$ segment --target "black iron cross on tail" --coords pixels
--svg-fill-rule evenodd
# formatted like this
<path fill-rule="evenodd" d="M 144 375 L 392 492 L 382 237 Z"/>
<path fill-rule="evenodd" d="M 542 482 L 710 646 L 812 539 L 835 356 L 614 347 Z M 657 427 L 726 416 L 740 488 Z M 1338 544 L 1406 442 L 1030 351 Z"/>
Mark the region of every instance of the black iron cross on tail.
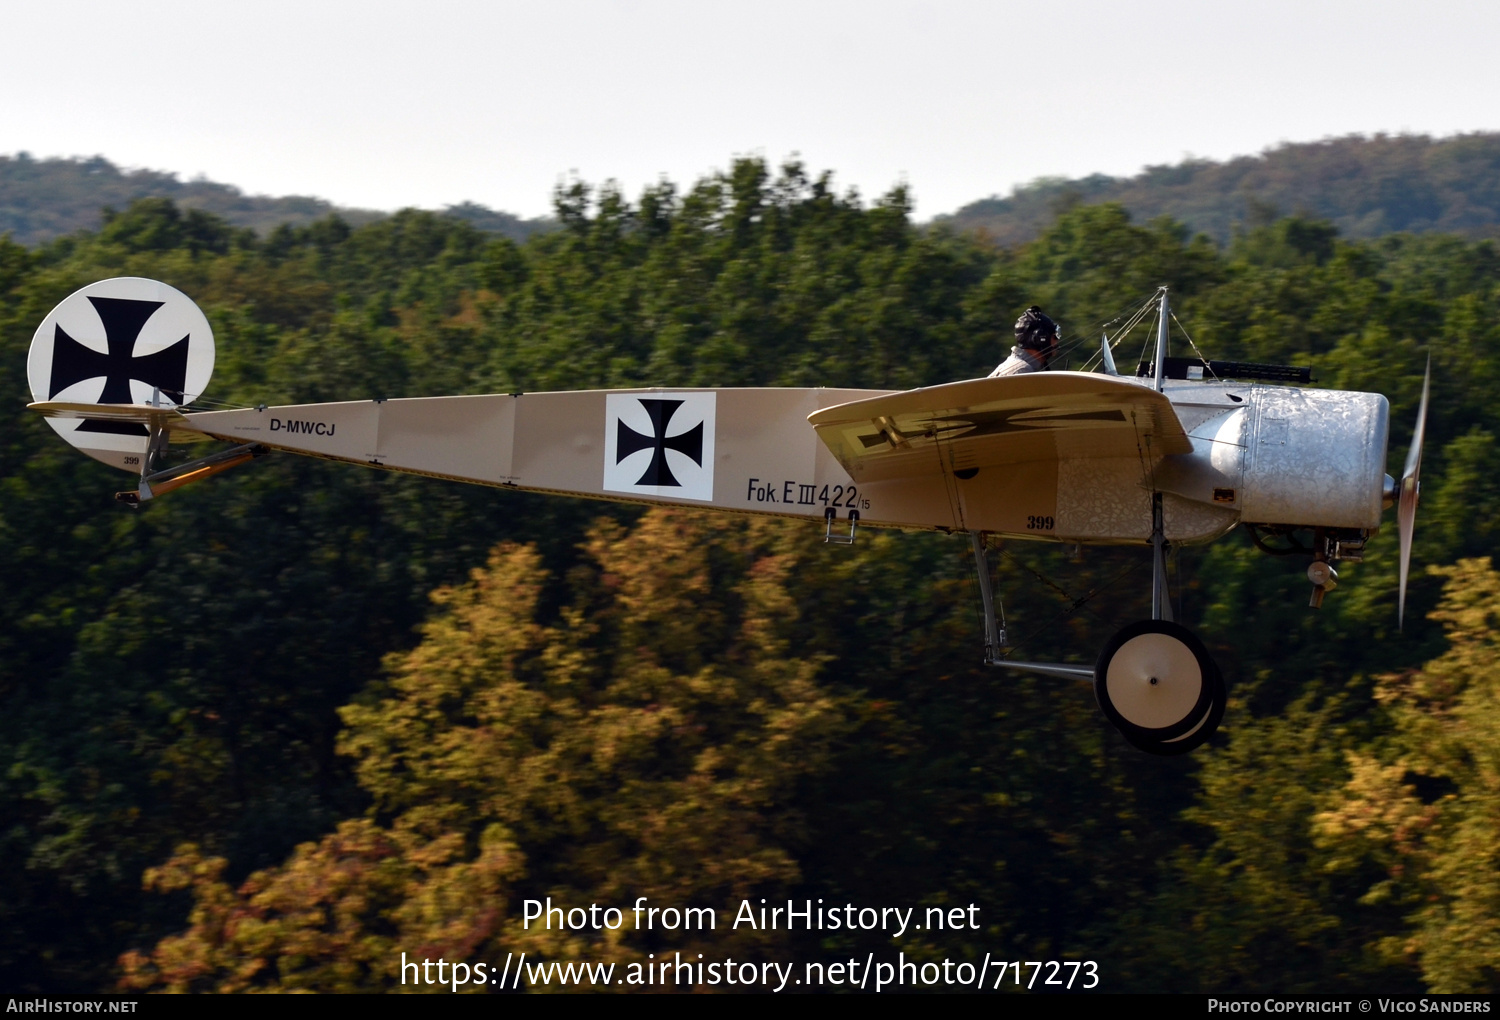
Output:
<path fill-rule="evenodd" d="M 97 352 L 69 336 L 60 325 L 56 325 L 48 398 L 83 380 L 105 376 L 105 386 L 98 402 L 106 404 L 128 404 L 132 402 L 130 383 L 134 379 L 158 389 L 177 403 L 183 403 L 189 343 L 187 336 L 161 351 L 139 357 L 134 356 L 135 344 L 147 320 L 162 306 L 163 302 L 115 298 L 89 297 L 105 329 L 107 353 Z M 77 431 L 146 435 L 144 426 L 132 423 L 86 420 Z"/>
<path fill-rule="evenodd" d="M 665 450 L 674 450 L 687 456 L 701 467 L 703 450 L 703 422 L 676 436 L 666 437 L 666 430 L 672 417 L 684 401 L 638 398 L 652 422 L 654 436 L 646 436 L 636 431 L 625 423 L 623 419 L 618 421 L 616 452 L 616 464 L 622 461 L 628 456 L 643 449 L 653 449 L 653 455 L 637 485 L 682 486 L 672 473 L 665 457 Z"/>

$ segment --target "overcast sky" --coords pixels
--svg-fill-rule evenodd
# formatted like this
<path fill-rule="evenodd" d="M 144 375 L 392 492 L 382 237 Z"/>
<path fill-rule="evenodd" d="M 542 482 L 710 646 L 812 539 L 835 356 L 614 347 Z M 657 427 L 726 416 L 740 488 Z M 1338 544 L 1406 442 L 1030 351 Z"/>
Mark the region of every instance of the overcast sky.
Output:
<path fill-rule="evenodd" d="M 614 177 L 631 196 L 662 175 L 685 184 L 749 152 L 778 162 L 794 154 L 871 198 L 907 181 L 924 219 L 1041 176 L 1128 175 L 1147 165 L 1258 152 L 1277 143 L 1377 131 L 1446 134 L 1500 128 L 1500 4 L 1353 2 L 941 2 L 777 0 L 550 0 L 534 2 L 279 0 L 145 3 L 50 0 L 0 8 L 0 151 L 44 156 L 101 154 L 118 164 L 206 176 L 258 194 L 314 194 L 346 206 L 434 208 L 468 199 L 531 217 L 547 213 L 554 185 L 573 172 L 591 183 Z"/>

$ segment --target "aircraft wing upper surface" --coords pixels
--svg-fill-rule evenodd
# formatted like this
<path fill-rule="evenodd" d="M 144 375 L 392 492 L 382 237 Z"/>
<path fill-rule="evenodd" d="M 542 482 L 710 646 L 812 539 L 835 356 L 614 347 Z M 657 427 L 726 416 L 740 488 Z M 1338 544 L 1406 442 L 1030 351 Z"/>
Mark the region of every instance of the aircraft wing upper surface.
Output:
<path fill-rule="evenodd" d="M 935 475 L 945 471 L 1080 458 L 1155 456 L 1190 453 L 1193 447 L 1168 397 L 1145 385 L 1126 379 L 1090 373 L 1050 372 L 964 381 L 860 399 L 814 412 L 808 419 L 827 448 L 857 483 Z"/>

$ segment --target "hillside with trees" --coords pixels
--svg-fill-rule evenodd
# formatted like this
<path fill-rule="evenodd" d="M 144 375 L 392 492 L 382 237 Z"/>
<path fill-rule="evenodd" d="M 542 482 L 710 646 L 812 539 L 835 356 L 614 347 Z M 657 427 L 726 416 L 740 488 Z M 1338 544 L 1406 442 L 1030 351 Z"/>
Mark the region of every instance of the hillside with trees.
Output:
<path fill-rule="evenodd" d="M 557 229 L 519 242 L 411 209 L 358 227 L 334 215 L 260 234 L 160 197 L 125 206 L 98 229 L 32 247 L 0 239 L 0 927 L 0 983 L 17 994 L 134 990 L 399 990 L 401 953 L 499 965 L 508 958 L 641 964 L 674 953 L 751 961 L 1058 959 L 1097 961 L 1103 991 L 1296 992 L 1496 991 L 1500 579 L 1490 562 L 1500 544 L 1500 257 L 1492 243 L 1434 231 L 1348 239 L 1327 222 L 1296 217 L 1249 225 L 1222 248 L 1165 219 L 1142 225 L 1117 204 L 1073 204 L 1024 246 L 917 227 L 901 189 L 865 206 L 823 176 L 747 158 L 684 189 L 663 182 L 634 197 L 577 184 L 556 194 Z M 1396 631 L 1396 540 L 1392 521 L 1317 612 L 1307 608 L 1305 562 L 1261 555 L 1242 533 L 1178 553 L 1172 569 L 1177 617 L 1201 633 L 1226 671 L 1231 707 L 1211 745 L 1181 759 L 1142 756 L 1110 729 L 1085 685 L 985 669 L 969 545 L 961 536 L 864 530 L 853 547 L 824 546 L 817 526 L 529 495 L 277 454 L 129 512 L 109 498 L 127 477 L 77 454 L 27 409 L 26 351 L 37 323 L 72 290 L 120 274 L 160 278 L 195 298 L 213 323 L 219 355 L 208 397 L 236 405 L 587 387 L 737 385 L 917 386 L 982 375 L 1005 355 L 1017 312 L 1036 301 L 1080 337 L 1169 284 L 1177 315 L 1209 357 L 1313 365 L 1318 385 L 1383 392 L 1392 402 L 1391 473 L 1400 474 L 1430 353 L 1434 387 L 1406 633 Z M 1146 551 L 1014 542 L 995 565 L 1018 657 L 1075 661 L 1150 608 Z M 549 932 L 524 924 L 523 900 L 549 896 L 564 904 L 710 906 L 728 921 L 741 899 L 977 910 L 977 928 L 941 932 L 590 929 Z"/>
<path fill-rule="evenodd" d="M 306 196 L 250 196 L 235 187 L 199 178 L 184 182 L 175 174 L 145 169 L 124 170 L 102 157 L 35 159 L 23 152 L 12 156 L 0 155 L 0 232 L 21 245 L 34 246 L 67 234 L 100 229 L 105 209 L 122 210 L 140 198 L 167 198 L 183 210 L 194 210 L 219 217 L 229 224 L 265 235 L 279 226 L 303 227 L 334 214 L 353 227 L 373 222 L 388 215 L 380 211 L 337 207 L 325 200 Z M 445 215 L 470 223 L 482 231 L 520 240 L 549 226 L 548 220 L 528 220 L 467 201 L 444 210 Z"/>
<path fill-rule="evenodd" d="M 1152 166 L 1130 178 L 1095 175 L 1078 179 L 1045 179 L 1014 189 L 1009 197 L 996 196 L 972 203 L 936 221 L 960 230 L 981 230 L 1000 245 L 1017 245 L 1037 237 L 1061 211 L 1077 203 L 1119 203 L 1141 222 L 1165 216 L 1226 244 L 1236 231 L 1264 225 L 1283 215 L 1299 215 L 1328 220 L 1348 239 L 1368 239 L 1394 232 L 1442 232 L 1477 238 L 1500 235 L 1500 133 L 1477 133 L 1438 139 L 1417 135 L 1350 136 L 1309 143 L 1286 143 L 1261 153 L 1220 162 L 1190 158 L 1176 165 Z"/>
<path fill-rule="evenodd" d="M 1500 234 L 1500 134 L 1477 133 L 1439 139 L 1408 135 L 1350 136 L 1311 143 L 1292 143 L 1224 162 L 1190 158 L 1177 165 L 1152 166 L 1129 178 L 1098 174 L 1076 179 L 1042 179 L 1014 189 L 1010 196 L 982 199 L 931 222 L 960 231 L 979 231 L 992 242 L 1008 248 L 1034 239 L 1063 211 L 1076 204 L 1118 203 L 1139 223 L 1165 216 L 1226 245 L 1237 231 L 1265 225 L 1282 216 L 1294 215 L 1330 221 L 1346 239 L 1368 239 L 1394 232 L 1444 232 L 1477 239 Z M 385 217 L 378 211 L 338 207 L 325 200 L 306 196 L 251 196 L 230 185 L 145 169 L 123 170 L 103 158 L 38 160 L 23 153 L 0 157 L 0 233 L 30 247 L 79 230 L 98 230 L 103 208 L 121 210 L 139 198 L 170 198 L 180 209 L 206 212 L 264 236 L 281 224 L 301 228 L 332 214 L 354 227 Z M 441 214 L 518 242 L 557 226 L 553 218 L 524 219 L 470 201 L 441 209 Z"/>

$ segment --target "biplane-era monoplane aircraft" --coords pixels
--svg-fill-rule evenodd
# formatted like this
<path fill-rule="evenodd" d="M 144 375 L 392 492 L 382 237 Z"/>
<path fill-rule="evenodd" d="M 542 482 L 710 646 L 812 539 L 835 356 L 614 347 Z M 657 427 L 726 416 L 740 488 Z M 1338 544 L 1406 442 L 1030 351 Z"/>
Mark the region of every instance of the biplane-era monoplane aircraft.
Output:
<path fill-rule="evenodd" d="M 93 458 L 138 476 L 137 487 L 116 497 L 133 506 L 275 450 L 474 483 L 602 499 L 683 505 L 802 519 L 821 524 L 830 543 L 852 544 L 861 526 L 967 532 L 978 561 L 988 664 L 1092 682 L 1102 712 L 1138 749 L 1173 755 L 1198 747 L 1218 727 L 1227 699 L 1221 674 L 1198 637 L 1173 621 L 1165 571 L 1169 545 L 1209 542 L 1238 525 L 1275 534 L 1310 528 L 1312 605 L 1335 585 L 1337 560 L 1359 560 L 1386 507 L 1398 505 L 1402 613 L 1417 498 L 1426 386 L 1410 454 L 1399 484 L 1385 473 L 1389 409 L 1383 395 L 1306 388 L 1307 370 L 1167 357 L 1169 309 L 1165 287 L 1136 313 L 1134 323 L 1156 311 L 1156 355 L 1130 377 L 1117 373 L 1109 338 L 1101 340 L 1099 372 L 1053 371 L 962 381 L 899 392 L 826 388 L 638 389 L 423 397 L 196 411 L 213 368 L 214 348 L 209 322 L 190 299 L 170 286 L 136 277 L 97 282 L 69 296 L 40 323 L 30 349 L 28 371 L 34 404 L 63 438 Z M 1005 628 L 997 625 L 985 547 L 990 535 L 1068 543 L 1143 546 L 1154 562 L 1151 618 L 1126 627 L 1107 642 L 1092 667 L 1007 660 Z M 211 455 L 168 468 L 163 458 L 168 442 L 206 438 L 234 444 Z"/>

